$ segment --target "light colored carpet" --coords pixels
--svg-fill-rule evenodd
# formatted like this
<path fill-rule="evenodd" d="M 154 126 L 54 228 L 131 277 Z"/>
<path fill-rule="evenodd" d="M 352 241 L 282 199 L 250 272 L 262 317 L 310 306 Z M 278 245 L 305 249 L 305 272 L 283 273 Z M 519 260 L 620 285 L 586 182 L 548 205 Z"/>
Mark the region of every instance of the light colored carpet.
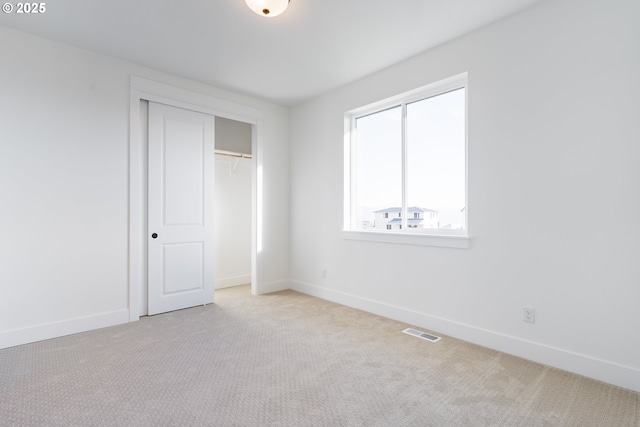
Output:
<path fill-rule="evenodd" d="M 401 333 L 408 325 L 290 291 L 254 297 L 246 286 L 216 291 L 216 304 L 144 318 L 138 322 L 12 348 L 0 351 L 0 425 L 7 426 L 614 426 L 640 427 L 639 394 L 446 337 L 435 344 Z"/>

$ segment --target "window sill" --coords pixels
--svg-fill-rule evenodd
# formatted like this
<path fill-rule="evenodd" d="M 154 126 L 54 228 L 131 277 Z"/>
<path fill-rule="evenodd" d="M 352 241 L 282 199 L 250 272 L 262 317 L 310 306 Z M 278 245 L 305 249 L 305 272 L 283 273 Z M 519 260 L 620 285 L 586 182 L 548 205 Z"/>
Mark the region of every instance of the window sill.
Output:
<path fill-rule="evenodd" d="M 372 242 L 401 244 L 450 248 L 465 249 L 469 247 L 469 236 L 445 235 L 434 235 L 393 232 L 365 231 L 360 231 L 342 230 L 342 236 L 344 240 L 355 240 Z"/>

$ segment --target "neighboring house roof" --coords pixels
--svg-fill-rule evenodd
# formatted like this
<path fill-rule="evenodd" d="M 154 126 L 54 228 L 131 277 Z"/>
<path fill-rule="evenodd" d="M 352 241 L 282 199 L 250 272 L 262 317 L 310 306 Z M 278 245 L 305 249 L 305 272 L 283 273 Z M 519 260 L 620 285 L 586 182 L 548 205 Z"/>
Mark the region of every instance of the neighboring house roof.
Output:
<path fill-rule="evenodd" d="M 380 210 L 374 211 L 374 213 L 394 213 L 401 212 L 403 208 L 397 207 L 390 207 L 392 208 L 388 208 Z M 415 207 L 408 207 L 407 210 L 409 213 L 420 212 L 436 212 L 438 211 L 424 208 L 417 207 L 413 206 Z"/>
<path fill-rule="evenodd" d="M 411 225 L 415 225 L 419 224 L 425 220 L 422 218 L 407 218 L 407 223 Z M 402 218 L 395 218 L 385 224 L 395 224 L 400 223 L 402 222 Z"/>

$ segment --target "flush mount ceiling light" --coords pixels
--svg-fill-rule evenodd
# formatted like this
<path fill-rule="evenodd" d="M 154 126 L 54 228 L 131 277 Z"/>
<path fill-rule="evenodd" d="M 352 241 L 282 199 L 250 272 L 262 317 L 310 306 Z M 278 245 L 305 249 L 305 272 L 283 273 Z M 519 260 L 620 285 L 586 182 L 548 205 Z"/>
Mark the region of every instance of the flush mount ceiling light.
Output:
<path fill-rule="evenodd" d="M 248 7 L 257 14 L 262 16 L 269 17 L 274 17 L 284 12 L 287 8 L 290 0 L 245 0 Z"/>

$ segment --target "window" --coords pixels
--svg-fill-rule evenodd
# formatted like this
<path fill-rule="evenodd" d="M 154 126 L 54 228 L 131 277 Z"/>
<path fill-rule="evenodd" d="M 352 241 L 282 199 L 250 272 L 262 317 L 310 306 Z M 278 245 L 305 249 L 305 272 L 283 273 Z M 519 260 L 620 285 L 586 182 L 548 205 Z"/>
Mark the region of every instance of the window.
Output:
<path fill-rule="evenodd" d="M 366 230 L 368 234 L 398 234 L 398 229 L 405 236 L 438 236 L 441 243 L 444 237 L 467 237 L 466 137 L 467 109 L 467 76 L 463 74 L 351 112 L 345 116 L 346 135 L 345 144 L 345 232 L 358 232 Z M 398 226 L 390 227 L 390 217 L 398 217 L 394 221 Z"/>

